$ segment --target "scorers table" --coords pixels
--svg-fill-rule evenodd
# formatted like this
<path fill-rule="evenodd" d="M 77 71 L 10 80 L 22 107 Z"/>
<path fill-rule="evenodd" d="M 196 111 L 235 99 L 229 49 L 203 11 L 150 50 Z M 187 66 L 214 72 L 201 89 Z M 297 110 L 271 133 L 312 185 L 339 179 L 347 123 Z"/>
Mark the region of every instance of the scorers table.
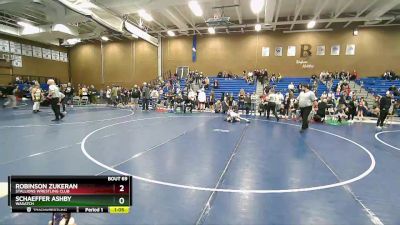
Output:
<path fill-rule="evenodd" d="M 19 213 L 113 213 L 124 214 L 129 213 L 132 205 L 132 178 L 129 176 L 8 176 L 8 204 L 11 208 L 12 212 Z"/>

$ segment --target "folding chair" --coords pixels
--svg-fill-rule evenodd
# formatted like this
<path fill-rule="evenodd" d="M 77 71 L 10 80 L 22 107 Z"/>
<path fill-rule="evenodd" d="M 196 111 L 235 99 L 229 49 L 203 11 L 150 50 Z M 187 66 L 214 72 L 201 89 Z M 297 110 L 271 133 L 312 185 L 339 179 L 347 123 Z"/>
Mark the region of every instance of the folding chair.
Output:
<path fill-rule="evenodd" d="M 81 99 L 81 100 L 80 104 L 83 105 L 87 105 L 89 102 L 89 100 L 88 96 L 83 96 Z"/>
<path fill-rule="evenodd" d="M 73 105 L 80 105 L 81 100 L 79 96 L 74 96 L 72 102 L 73 100 Z"/>

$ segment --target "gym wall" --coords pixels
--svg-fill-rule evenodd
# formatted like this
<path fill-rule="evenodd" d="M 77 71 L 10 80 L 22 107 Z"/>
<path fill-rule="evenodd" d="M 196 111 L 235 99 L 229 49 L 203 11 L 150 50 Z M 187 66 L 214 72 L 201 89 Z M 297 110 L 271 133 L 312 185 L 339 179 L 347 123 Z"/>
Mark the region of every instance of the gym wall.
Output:
<path fill-rule="evenodd" d="M 97 87 L 103 87 L 107 85 L 118 84 L 129 87 L 135 84 L 140 84 L 145 81 L 149 81 L 157 78 L 157 47 L 154 46 L 142 40 L 135 41 L 111 41 L 103 43 L 103 69 L 102 66 L 101 47 L 100 42 L 88 44 L 80 44 L 73 47 L 70 51 L 70 57 L 72 80 L 74 84 L 84 84 L 89 85 L 93 84 Z"/>
<path fill-rule="evenodd" d="M 221 71 L 233 72 L 240 75 L 243 70 L 252 70 L 256 68 L 267 68 L 270 72 L 280 73 L 284 76 L 308 76 L 314 73 L 319 73 L 323 70 L 335 71 L 346 70 L 351 71 L 355 69 L 359 72 L 360 76 L 377 76 L 390 68 L 400 73 L 400 27 L 390 27 L 388 28 L 365 28 L 359 29 L 359 36 L 353 36 L 353 31 L 349 29 L 331 32 L 297 33 L 286 34 L 268 31 L 259 33 L 206 35 L 197 36 L 197 62 L 192 63 L 192 37 L 185 36 L 163 39 L 163 72 L 175 72 L 177 66 L 189 66 L 191 70 L 201 71 L 208 75 L 214 75 Z M 312 45 L 312 56 L 308 58 L 300 58 L 300 47 L 303 43 Z M 356 44 L 355 56 L 345 55 L 346 44 Z M 340 56 L 330 56 L 331 45 L 341 44 Z M 296 57 L 287 57 L 287 49 L 289 45 L 296 45 Z M 296 60 L 308 61 L 308 64 L 314 65 L 314 69 L 303 69 L 302 65 L 296 64 Z M 316 56 L 317 45 L 325 45 L 325 56 Z M 262 57 L 262 47 L 270 47 L 270 57 Z M 275 47 L 283 47 L 283 56 L 279 57 L 274 55 Z"/>
<path fill-rule="evenodd" d="M 14 67 L 13 72 L 14 74 L 23 75 L 29 75 L 49 77 L 54 77 L 64 82 L 68 82 L 68 63 L 51 60 L 44 59 L 33 57 L 26 56 L 22 56 L 22 68 Z M 0 34 L 0 39 L 8 40 L 17 42 L 23 44 L 29 44 L 35 46 L 56 50 L 64 52 L 68 52 L 67 48 L 52 45 L 48 45 L 11 36 Z M 0 74 L 10 74 L 9 69 L 0 68 Z M 9 83 L 5 81 L 9 79 L 0 80 L 4 83 Z M 3 77 L 7 76 L 1 75 Z"/>

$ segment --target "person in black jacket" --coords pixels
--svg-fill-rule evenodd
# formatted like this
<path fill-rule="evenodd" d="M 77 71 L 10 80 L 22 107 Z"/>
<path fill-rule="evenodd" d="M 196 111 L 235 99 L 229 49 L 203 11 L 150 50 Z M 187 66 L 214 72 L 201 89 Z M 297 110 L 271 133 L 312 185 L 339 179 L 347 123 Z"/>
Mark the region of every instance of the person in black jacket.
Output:
<path fill-rule="evenodd" d="M 377 123 L 377 128 L 382 130 L 383 124 L 389 112 L 389 109 L 391 105 L 391 95 L 389 91 L 387 91 L 386 94 L 386 96 L 383 96 L 380 100 L 380 114 Z"/>
<path fill-rule="evenodd" d="M 11 84 L 13 83 L 9 83 L 8 86 L 6 86 L 2 92 L 3 94 L 7 96 L 7 101 L 3 104 L 3 108 L 10 106 L 14 109 L 18 108 L 17 107 L 17 104 L 16 99 L 15 92 L 17 88 L 16 85 Z"/>

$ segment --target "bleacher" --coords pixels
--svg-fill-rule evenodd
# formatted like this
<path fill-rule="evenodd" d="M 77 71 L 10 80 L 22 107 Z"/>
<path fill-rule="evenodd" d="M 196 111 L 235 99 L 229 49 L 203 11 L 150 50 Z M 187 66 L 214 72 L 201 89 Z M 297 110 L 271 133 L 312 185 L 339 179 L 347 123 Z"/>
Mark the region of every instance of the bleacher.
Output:
<path fill-rule="evenodd" d="M 299 84 L 309 84 L 310 86 L 312 85 L 311 80 L 309 77 L 286 77 L 288 78 L 283 78 L 277 83 L 271 83 L 275 88 L 276 91 L 281 91 L 279 92 L 284 93 L 288 92 L 288 86 L 292 81 L 296 89 Z M 330 92 L 327 89 L 326 85 L 320 82 L 319 82 L 317 94 L 317 96 L 321 96 L 324 91 L 326 92 Z M 334 80 L 334 82 L 332 88 L 334 88 L 339 82 L 339 80 Z M 295 93 L 295 96 L 299 95 L 297 94 L 299 93 Z"/>
<path fill-rule="evenodd" d="M 370 93 L 380 95 L 382 96 L 385 95 L 389 88 L 390 87 L 393 85 L 395 85 L 398 89 L 400 85 L 400 80 L 390 81 L 392 80 L 384 80 L 380 78 L 363 78 L 357 81 L 356 82 L 360 85 L 362 80 L 363 84 L 363 86 L 365 90 L 366 90 Z M 400 97 L 396 97 L 397 99 Z"/>
<path fill-rule="evenodd" d="M 245 92 L 251 94 L 256 91 L 256 84 L 252 85 L 247 83 L 243 78 L 233 79 L 223 78 L 213 77 L 209 77 L 210 82 L 210 86 L 208 90 L 205 90 L 208 98 L 210 94 L 213 89 L 213 83 L 215 79 L 218 80 L 219 84 L 219 88 L 215 89 L 214 88 L 215 97 L 216 99 L 220 99 L 222 95 L 222 93 L 229 93 L 229 94 L 233 93 L 235 99 L 237 99 L 240 89 L 244 89 Z M 182 90 L 186 87 L 186 83 L 184 79 L 180 79 L 180 87 Z"/>

